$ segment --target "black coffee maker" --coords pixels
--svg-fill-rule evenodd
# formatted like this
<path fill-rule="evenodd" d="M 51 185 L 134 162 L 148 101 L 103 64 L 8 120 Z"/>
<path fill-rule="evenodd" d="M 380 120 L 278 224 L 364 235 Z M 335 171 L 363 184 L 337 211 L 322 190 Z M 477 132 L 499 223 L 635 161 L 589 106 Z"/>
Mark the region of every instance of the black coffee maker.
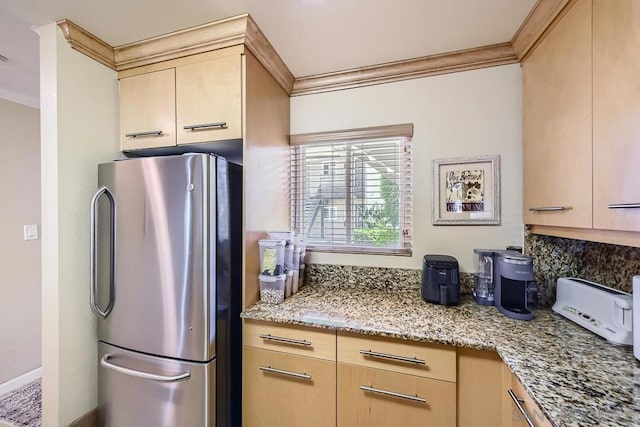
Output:
<path fill-rule="evenodd" d="M 460 288 L 458 262 L 454 257 L 446 255 L 424 255 L 423 262 L 421 296 L 425 301 L 437 304 L 446 305 L 457 305 L 460 300 Z"/>
<path fill-rule="evenodd" d="M 511 318 L 522 320 L 531 320 L 533 315 L 528 306 L 528 285 L 533 279 L 533 267 L 532 258 L 515 251 L 497 251 L 495 254 L 494 271 L 494 279 L 495 289 L 494 302 L 499 311 Z"/>

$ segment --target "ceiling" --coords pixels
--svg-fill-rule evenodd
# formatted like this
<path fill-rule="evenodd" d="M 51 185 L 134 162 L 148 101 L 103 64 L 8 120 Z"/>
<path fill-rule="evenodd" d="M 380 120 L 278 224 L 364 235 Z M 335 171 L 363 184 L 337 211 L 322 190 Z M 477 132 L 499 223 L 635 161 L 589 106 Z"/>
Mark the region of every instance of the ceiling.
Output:
<path fill-rule="evenodd" d="M 0 54 L 9 58 L 10 62 L 0 65 L 0 97 L 34 99 L 38 97 L 38 37 L 30 28 L 67 18 L 112 45 L 116 46 L 247 12 L 251 15 L 296 77 L 300 77 L 378 64 L 509 41 L 536 2 L 534 0 L 136 0 L 4 0 L 0 5 Z"/>

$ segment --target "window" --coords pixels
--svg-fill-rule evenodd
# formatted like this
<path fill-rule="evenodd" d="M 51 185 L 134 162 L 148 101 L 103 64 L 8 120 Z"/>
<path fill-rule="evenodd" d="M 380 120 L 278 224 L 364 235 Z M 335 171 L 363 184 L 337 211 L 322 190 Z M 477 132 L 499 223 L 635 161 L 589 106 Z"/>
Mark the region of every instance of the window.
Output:
<path fill-rule="evenodd" d="M 304 235 L 309 249 L 327 252 L 343 252 L 411 255 L 412 223 L 412 189 L 411 150 L 412 124 L 405 124 L 334 132 L 293 135 L 291 139 L 291 220 L 293 229 Z"/>

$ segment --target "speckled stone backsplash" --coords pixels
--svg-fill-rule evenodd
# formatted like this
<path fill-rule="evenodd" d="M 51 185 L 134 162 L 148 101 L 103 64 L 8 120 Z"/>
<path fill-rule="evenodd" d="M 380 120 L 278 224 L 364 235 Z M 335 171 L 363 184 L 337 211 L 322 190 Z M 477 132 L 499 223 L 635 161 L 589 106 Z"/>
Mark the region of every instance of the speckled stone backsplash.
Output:
<path fill-rule="evenodd" d="M 310 285 L 318 285 L 344 287 L 351 286 L 364 287 L 372 289 L 386 289 L 404 287 L 416 288 L 420 286 L 422 273 L 421 269 L 389 268 L 356 266 L 324 264 L 306 264 L 304 283 Z M 471 293 L 473 280 L 472 274 L 460 272 L 461 293 Z"/>
<path fill-rule="evenodd" d="M 542 306 L 550 307 L 555 301 L 557 279 L 561 277 L 577 277 L 603 284 L 610 287 L 631 293 L 632 289 L 632 276 L 640 274 L 640 248 L 636 248 L 532 234 L 525 228 L 525 253 L 533 257 L 534 273 L 540 289 L 540 301 Z"/>

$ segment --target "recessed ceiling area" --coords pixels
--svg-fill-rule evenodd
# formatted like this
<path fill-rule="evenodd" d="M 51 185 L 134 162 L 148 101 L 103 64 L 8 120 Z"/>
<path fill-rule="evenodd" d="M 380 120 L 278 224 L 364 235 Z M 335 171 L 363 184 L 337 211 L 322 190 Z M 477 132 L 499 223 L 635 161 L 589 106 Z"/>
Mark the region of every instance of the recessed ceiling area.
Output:
<path fill-rule="evenodd" d="M 31 50 L 34 38 L 37 52 L 37 35 L 27 28 L 67 18 L 111 45 L 115 46 L 248 12 L 269 39 L 295 77 L 301 77 L 379 64 L 509 41 L 534 5 L 536 0 L 273 0 L 110 0 L 24 0 L 0 4 L 0 40 L 11 40 L 11 44 Z M 0 44 L 0 53 L 9 56 L 4 46 Z M 27 34 L 26 40 L 12 34 Z"/>

